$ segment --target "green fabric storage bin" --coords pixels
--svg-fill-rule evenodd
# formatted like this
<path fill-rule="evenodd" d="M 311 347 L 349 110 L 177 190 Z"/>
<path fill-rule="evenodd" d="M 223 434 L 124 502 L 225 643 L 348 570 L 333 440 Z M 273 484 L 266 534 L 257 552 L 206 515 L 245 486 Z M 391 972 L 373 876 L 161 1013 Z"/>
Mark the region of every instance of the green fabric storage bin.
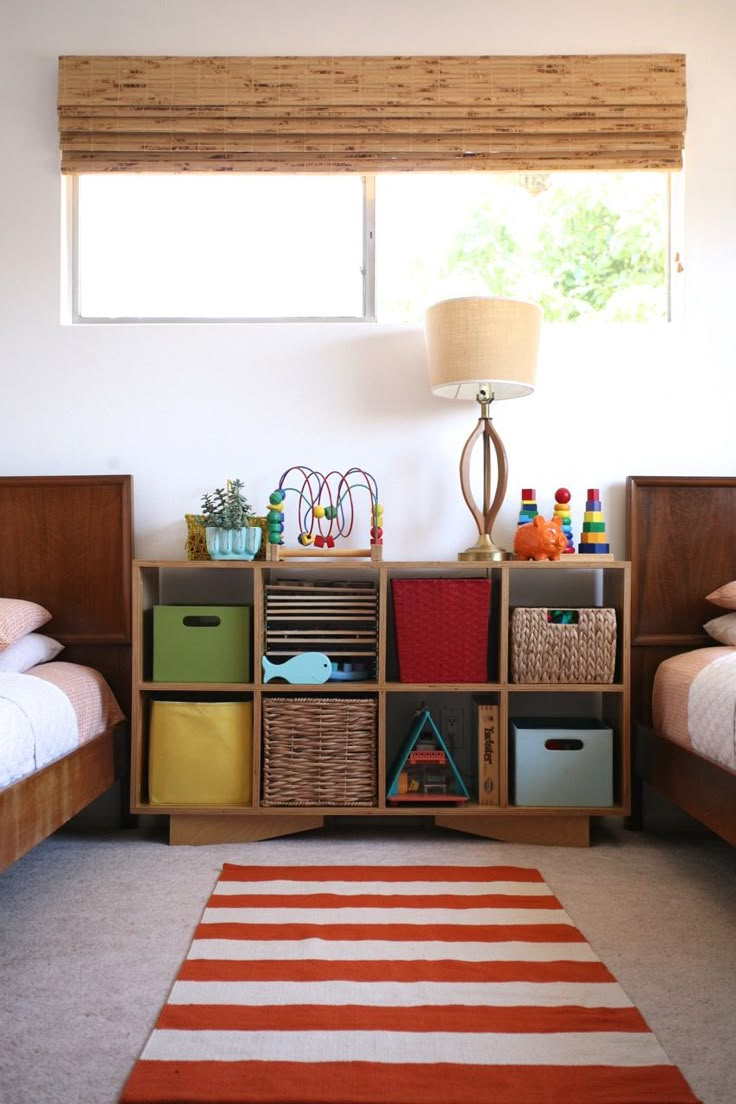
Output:
<path fill-rule="evenodd" d="M 242 683 L 250 681 L 251 661 L 251 610 L 250 606 L 161 605 L 153 607 L 153 681 L 168 682 L 221 683 Z"/>

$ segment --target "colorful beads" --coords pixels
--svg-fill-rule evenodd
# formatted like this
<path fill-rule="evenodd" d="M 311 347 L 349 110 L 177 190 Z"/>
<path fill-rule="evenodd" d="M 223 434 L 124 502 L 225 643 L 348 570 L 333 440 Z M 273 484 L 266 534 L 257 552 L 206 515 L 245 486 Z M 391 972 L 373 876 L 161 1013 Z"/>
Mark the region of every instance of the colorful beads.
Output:
<path fill-rule="evenodd" d="M 554 515 L 560 518 L 563 535 L 565 536 L 566 542 L 565 554 L 571 554 L 575 552 L 574 540 L 573 536 L 569 503 L 571 499 L 571 493 L 566 487 L 560 487 L 555 493 L 555 500 Z"/>

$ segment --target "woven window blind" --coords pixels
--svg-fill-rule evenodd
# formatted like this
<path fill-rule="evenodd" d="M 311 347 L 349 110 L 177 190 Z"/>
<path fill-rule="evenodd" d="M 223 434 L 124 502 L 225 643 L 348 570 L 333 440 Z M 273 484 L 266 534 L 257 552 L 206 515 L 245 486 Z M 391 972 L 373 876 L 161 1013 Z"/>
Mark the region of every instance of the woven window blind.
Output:
<path fill-rule="evenodd" d="M 686 114 L 684 55 L 652 55 L 372 57 L 165 57 L 65 56 L 60 58 L 58 106 L 62 172 L 90 172 L 271 171 L 294 172 L 583 169 L 676 169 L 681 166 Z"/>

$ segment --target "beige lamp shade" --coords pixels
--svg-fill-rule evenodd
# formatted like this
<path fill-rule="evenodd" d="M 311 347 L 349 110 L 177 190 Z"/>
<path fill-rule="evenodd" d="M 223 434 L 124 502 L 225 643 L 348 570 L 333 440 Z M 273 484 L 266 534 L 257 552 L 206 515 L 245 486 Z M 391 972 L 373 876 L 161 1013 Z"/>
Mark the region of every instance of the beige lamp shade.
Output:
<path fill-rule="evenodd" d="M 480 384 L 490 384 L 494 400 L 520 397 L 531 393 L 534 389 L 542 311 L 537 305 L 520 301 L 489 297 L 466 297 L 444 300 L 430 307 L 425 315 L 425 333 L 431 388 L 437 396 L 475 401 Z"/>

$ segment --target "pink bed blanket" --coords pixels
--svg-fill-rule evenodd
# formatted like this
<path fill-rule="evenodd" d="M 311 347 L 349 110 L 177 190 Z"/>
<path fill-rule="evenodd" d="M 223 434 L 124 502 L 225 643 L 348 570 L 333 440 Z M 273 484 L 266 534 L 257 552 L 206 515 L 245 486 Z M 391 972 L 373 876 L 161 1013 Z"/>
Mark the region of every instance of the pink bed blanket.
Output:
<path fill-rule="evenodd" d="M 59 661 L 55 661 L 32 667 L 24 674 L 0 673 L 0 788 L 10 785 L 64 755 L 123 720 L 124 716 L 109 686 L 99 672 L 85 666 Z"/>
<path fill-rule="evenodd" d="M 675 656 L 661 663 L 655 675 L 652 704 L 654 726 L 659 734 L 676 743 L 691 748 L 707 758 L 731 769 L 736 769 L 736 647 L 706 647 Z"/>

